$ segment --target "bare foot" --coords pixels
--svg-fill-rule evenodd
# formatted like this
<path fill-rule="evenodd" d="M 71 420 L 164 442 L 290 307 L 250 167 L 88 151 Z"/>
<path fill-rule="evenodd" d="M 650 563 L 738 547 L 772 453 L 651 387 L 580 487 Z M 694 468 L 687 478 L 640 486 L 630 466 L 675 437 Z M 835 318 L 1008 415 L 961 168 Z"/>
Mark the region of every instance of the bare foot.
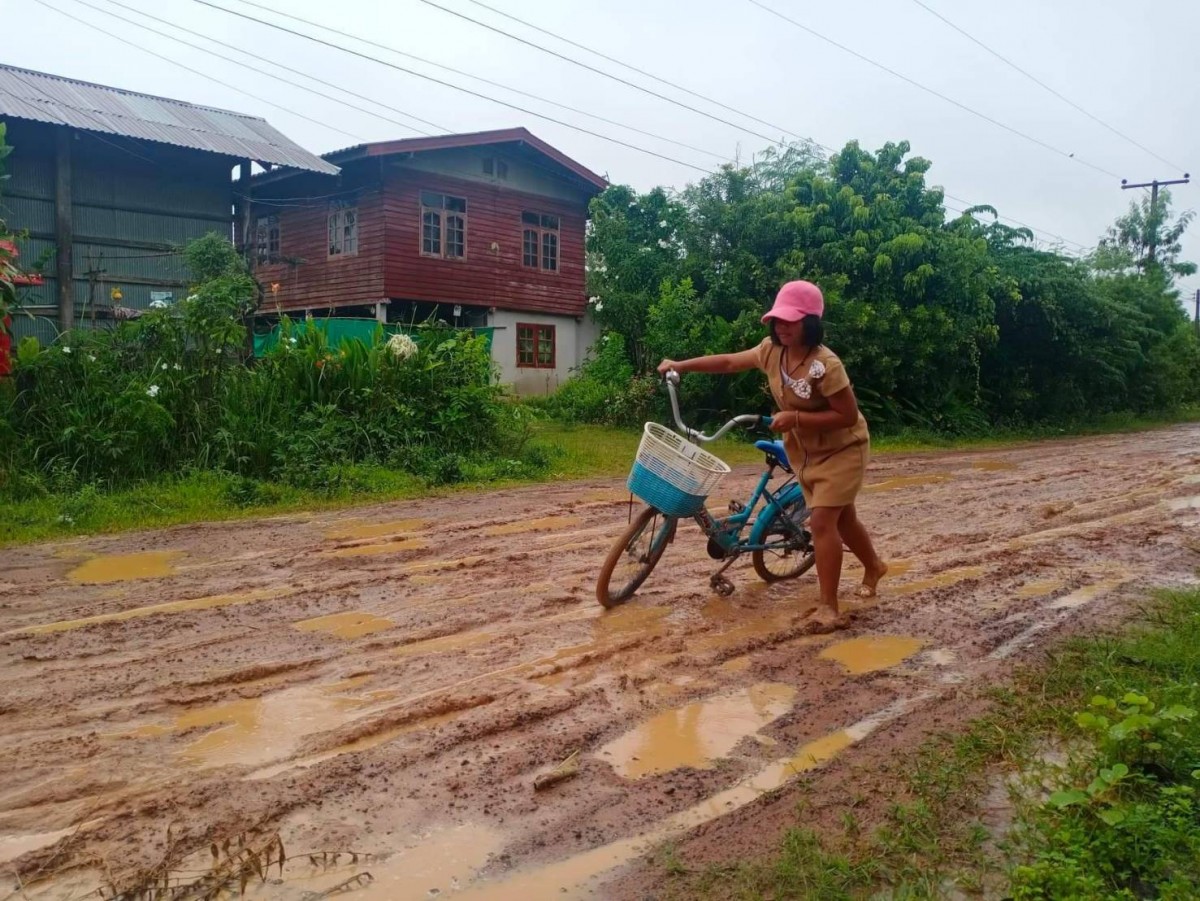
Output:
<path fill-rule="evenodd" d="M 847 628 L 852 623 L 852 616 L 825 605 L 820 605 L 807 614 L 804 618 L 803 634 L 825 634 Z"/>
<path fill-rule="evenodd" d="M 864 572 L 863 581 L 857 592 L 857 596 L 861 598 L 874 598 L 877 594 L 878 584 L 888 571 L 887 564 L 880 560 L 877 568 L 869 568 Z"/>

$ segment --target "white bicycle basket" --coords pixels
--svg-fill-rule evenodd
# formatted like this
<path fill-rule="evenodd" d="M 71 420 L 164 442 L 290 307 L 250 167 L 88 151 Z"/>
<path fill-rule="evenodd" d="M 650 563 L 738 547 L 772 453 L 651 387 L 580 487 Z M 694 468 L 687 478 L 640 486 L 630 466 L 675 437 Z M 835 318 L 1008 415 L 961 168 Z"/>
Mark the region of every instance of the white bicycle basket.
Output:
<path fill-rule="evenodd" d="M 651 422 L 645 424 L 644 431 L 627 484 L 631 492 L 651 506 L 670 516 L 690 516 L 702 508 L 707 498 L 731 469 L 726 463 L 662 425 Z"/>

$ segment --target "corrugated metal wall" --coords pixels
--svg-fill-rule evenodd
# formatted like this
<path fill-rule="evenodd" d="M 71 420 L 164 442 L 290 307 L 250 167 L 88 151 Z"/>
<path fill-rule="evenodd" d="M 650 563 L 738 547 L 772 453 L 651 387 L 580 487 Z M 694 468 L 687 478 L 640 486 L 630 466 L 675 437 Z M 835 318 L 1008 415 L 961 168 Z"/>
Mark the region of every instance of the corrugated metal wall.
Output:
<path fill-rule="evenodd" d="M 77 131 L 72 142 L 75 316 L 89 324 L 92 303 L 107 309 L 112 288 L 120 288 L 122 306 L 144 310 L 156 294 L 167 293 L 180 300 L 189 279 L 179 247 L 213 230 L 229 237 L 232 200 L 231 171 L 234 161 L 219 155 Z M 55 127 L 9 119 L 7 142 L 15 148 L 5 163 L 10 179 L 0 184 L 0 214 L 14 230 L 27 230 L 30 236 L 21 243 L 22 263 L 32 264 L 55 249 Z M 44 341 L 55 336 L 50 327 L 57 323 L 57 286 L 52 255 L 44 267 L 45 285 L 28 290 L 24 303 L 40 318 L 14 317 L 15 336 L 35 334 Z"/>

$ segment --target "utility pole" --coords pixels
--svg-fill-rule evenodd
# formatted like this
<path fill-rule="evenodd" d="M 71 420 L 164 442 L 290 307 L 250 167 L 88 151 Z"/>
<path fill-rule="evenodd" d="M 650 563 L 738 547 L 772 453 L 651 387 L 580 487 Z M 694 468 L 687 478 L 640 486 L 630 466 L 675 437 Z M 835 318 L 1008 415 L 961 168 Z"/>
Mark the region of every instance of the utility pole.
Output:
<path fill-rule="evenodd" d="M 1200 288 L 1196 289 L 1195 302 L 1195 312 L 1194 323 L 1198 338 L 1200 335 Z"/>
<path fill-rule="evenodd" d="M 1128 184 L 1126 179 L 1122 179 L 1121 184 L 1122 190 L 1138 188 L 1151 188 L 1150 235 L 1148 254 L 1149 261 L 1154 262 L 1158 233 L 1157 211 L 1158 193 L 1159 187 L 1180 184 L 1188 184 L 1190 180 L 1190 173 L 1185 173 L 1182 179 L 1161 181 L 1155 180 L 1149 183 Z"/>

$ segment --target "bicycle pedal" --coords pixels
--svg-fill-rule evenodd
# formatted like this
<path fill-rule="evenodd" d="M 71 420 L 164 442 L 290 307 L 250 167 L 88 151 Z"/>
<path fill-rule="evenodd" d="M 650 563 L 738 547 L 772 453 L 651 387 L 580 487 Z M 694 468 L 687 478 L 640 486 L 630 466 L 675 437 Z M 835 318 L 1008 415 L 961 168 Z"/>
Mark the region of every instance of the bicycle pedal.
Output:
<path fill-rule="evenodd" d="M 746 508 L 744 504 L 736 500 L 729 501 L 728 509 L 731 514 L 738 514 L 744 512 Z"/>
<path fill-rule="evenodd" d="M 718 595 L 725 597 L 732 595 L 735 590 L 734 584 L 729 580 L 721 576 L 714 576 L 710 581 L 711 586 Z"/>

